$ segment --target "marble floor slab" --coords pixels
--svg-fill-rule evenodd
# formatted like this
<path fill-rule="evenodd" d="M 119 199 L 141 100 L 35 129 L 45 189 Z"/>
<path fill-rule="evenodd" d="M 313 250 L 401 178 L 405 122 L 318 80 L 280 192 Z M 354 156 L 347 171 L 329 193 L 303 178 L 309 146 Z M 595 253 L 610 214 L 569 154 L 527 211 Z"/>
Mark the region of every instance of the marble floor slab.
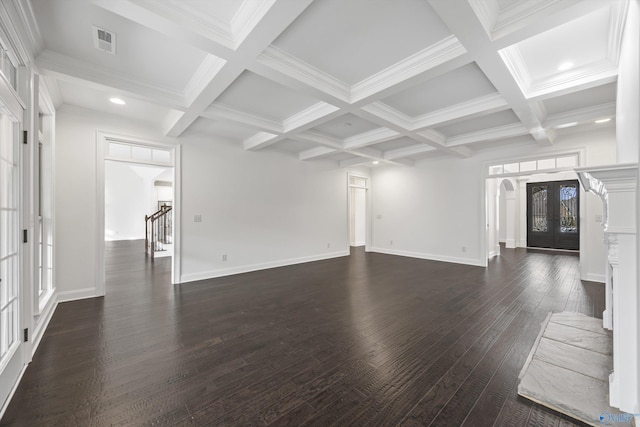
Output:
<path fill-rule="evenodd" d="M 612 368 L 612 338 L 610 332 L 602 328 L 600 319 L 595 319 L 576 313 L 563 312 L 550 314 L 542 325 L 541 331 L 521 372 L 517 394 L 588 424 L 596 426 L 602 425 L 601 417 L 618 416 L 623 414 L 618 410 L 610 407 L 608 392 L 609 383 L 608 378 Z"/>

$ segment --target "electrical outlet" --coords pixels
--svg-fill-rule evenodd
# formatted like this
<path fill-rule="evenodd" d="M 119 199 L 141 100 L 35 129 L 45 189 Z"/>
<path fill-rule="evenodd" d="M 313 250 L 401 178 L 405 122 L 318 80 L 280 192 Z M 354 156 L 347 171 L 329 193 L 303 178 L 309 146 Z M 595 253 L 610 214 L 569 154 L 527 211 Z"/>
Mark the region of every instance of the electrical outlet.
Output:
<path fill-rule="evenodd" d="M 194 222 L 202 222 L 202 215 L 198 214 L 199 215 L 194 215 Z"/>
<path fill-rule="evenodd" d="M 599 223 L 601 223 L 603 218 L 601 214 L 597 214 L 596 216 L 595 214 L 595 221 Z"/>
<path fill-rule="evenodd" d="M 382 215 L 380 214 L 378 214 L 376 218 L 379 220 L 382 219 Z"/>
<path fill-rule="evenodd" d="M 390 245 L 393 245 L 393 240 L 390 240 Z"/>
<path fill-rule="evenodd" d="M 327 248 L 330 248 L 331 247 L 331 243 L 327 243 Z"/>
<path fill-rule="evenodd" d="M 464 254 L 466 251 L 466 246 L 462 246 L 461 249 L 461 250 Z"/>
<path fill-rule="evenodd" d="M 227 254 L 222 254 L 221 258 L 223 262 L 226 262 L 227 260 Z"/>

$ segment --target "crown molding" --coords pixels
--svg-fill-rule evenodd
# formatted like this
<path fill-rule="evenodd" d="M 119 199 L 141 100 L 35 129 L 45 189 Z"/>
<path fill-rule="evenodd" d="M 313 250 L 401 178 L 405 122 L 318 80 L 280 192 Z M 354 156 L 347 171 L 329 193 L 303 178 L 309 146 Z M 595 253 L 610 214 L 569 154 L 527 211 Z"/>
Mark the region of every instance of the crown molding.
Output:
<path fill-rule="evenodd" d="M 511 108 L 506 101 L 499 93 L 494 93 L 450 106 L 413 118 L 412 121 L 411 131 L 442 124 L 464 118 L 489 114 L 505 110 Z"/>
<path fill-rule="evenodd" d="M 587 122 L 606 117 L 614 117 L 616 114 L 616 103 L 613 102 L 587 107 L 549 116 L 548 116 L 544 123 L 544 128 L 546 129 L 553 128 L 560 125 L 572 122 L 576 122 L 580 123 Z"/>
<path fill-rule="evenodd" d="M 168 20 L 184 28 L 188 28 L 204 37 L 234 51 L 237 47 L 231 25 L 230 24 L 215 17 L 206 15 L 191 6 L 186 2 L 175 0 L 165 0 L 161 2 L 150 0 L 129 0 L 129 2 L 148 11 L 153 14 Z"/>
<path fill-rule="evenodd" d="M 425 129 L 415 133 L 416 134 L 431 141 L 431 142 L 441 146 L 446 146 L 446 137 L 441 133 L 433 129 Z"/>
<path fill-rule="evenodd" d="M 548 78 L 533 82 L 527 90 L 525 94 L 526 98 L 531 98 L 543 96 L 552 93 L 563 91 L 571 88 L 583 86 L 596 82 L 603 84 L 615 81 L 617 77 L 618 71 L 617 66 L 614 66 L 607 58 L 594 63 L 565 72 L 556 74 Z"/>
<path fill-rule="evenodd" d="M 495 40 L 516 31 L 525 26 L 532 21 L 540 17 L 536 15 L 544 14 L 547 16 L 572 5 L 579 3 L 579 0 L 547 0 L 543 1 L 522 1 L 507 8 L 499 13 L 495 23 L 489 34 L 492 40 Z"/>
<path fill-rule="evenodd" d="M 323 146 L 319 146 L 321 147 L 316 147 L 309 149 L 303 151 L 298 154 L 298 160 L 308 160 L 325 156 L 338 152 L 339 150 Z"/>
<path fill-rule="evenodd" d="M 512 124 L 496 127 L 454 136 L 447 139 L 447 147 L 452 147 L 479 142 L 495 140 L 519 136 L 529 134 L 529 130 L 519 123 Z"/>
<path fill-rule="evenodd" d="M 389 160 L 394 160 L 399 158 L 408 157 L 414 155 L 436 150 L 438 150 L 431 146 L 423 144 L 417 144 L 412 146 L 389 150 L 384 152 L 383 157 Z"/>
<path fill-rule="evenodd" d="M 350 102 L 354 103 L 417 75 L 425 72 L 437 66 L 452 60 L 467 53 L 466 49 L 455 36 L 451 35 L 444 39 L 415 54 L 410 56 L 399 62 L 357 83 L 351 87 L 350 94 Z"/>
<path fill-rule="evenodd" d="M 341 151 L 344 149 L 343 142 L 340 140 L 319 132 L 308 130 L 289 137 L 292 139 L 301 141 L 314 143 Z"/>
<path fill-rule="evenodd" d="M 234 44 L 234 48 L 237 49 L 258 24 L 275 3 L 277 0 L 270 0 L 252 1 L 244 0 L 231 21 L 230 26 Z"/>
<path fill-rule="evenodd" d="M 610 5 L 610 16 L 608 40 L 607 53 L 607 59 L 613 64 L 618 67 L 622 44 L 623 32 L 629 5 L 628 2 L 617 2 Z"/>
<path fill-rule="evenodd" d="M 26 34 L 28 42 L 28 48 L 31 58 L 32 59 L 39 55 L 45 48 L 44 41 L 39 29 L 33 10 L 31 2 L 27 0 L 12 0 Z"/>
<path fill-rule="evenodd" d="M 106 87 L 121 90 L 147 101 L 176 109 L 182 110 L 186 108 L 182 93 L 166 88 L 130 78 L 120 74 L 106 71 L 102 68 L 50 50 L 45 50 L 35 59 L 35 65 L 43 74 L 53 76 L 65 80 L 72 80 L 77 79 L 92 83 L 101 88 Z"/>
<path fill-rule="evenodd" d="M 517 45 L 514 45 L 498 51 L 498 53 L 502 59 L 523 94 L 527 96 L 532 80 L 524 59 Z"/>
<path fill-rule="evenodd" d="M 400 133 L 386 127 L 382 127 L 376 129 L 349 137 L 343 140 L 345 150 L 346 149 L 355 149 L 378 143 L 395 139 L 401 136 Z"/>
<path fill-rule="evenodd" d="M 496 0 L 469 0 L 469 4 L 483 27 L 486 33 L 490 36 L 497 21 L 500 11 L 499 5 Z"/>
<path fill-rule="evenodd" d="M 210 84 L 227 62 L 211 54 L 207 54 L 204 59 L 187 84 L 184 90 L 184 96 L 187 104 L 191 105 L 197 98 Z"/>
<path fill-rule="evenodd" d="M 314 122 L 325 119 L 333 113 L 339 111 L 339 108 L 333 105 L 323 102 L 318 102 L 310 107 L 285 119 L 282 123 L 283 127 L 285 133 L 291 132 L 304 126 L 314 124 Z"/>
<path fill-rule="evenodd" d="M 360 109 L 378 118 L 391 123 L 397 126 L 407 130 L 411 129 L 413 122 L 412 118 L 386 104 L 380 101 L 369 104 Z"/>
<path fill-rule="evenodd" d="M 215 102 L 202 112 L 199 116 L 215 120 L 226 120 L 238 123 L 263 131 L 273 134 L 282 134 L 284 130 L 281 123 L 239 110 L 227 105 L 217 102 Z"/>
<path fill-rule="evenodd" d="M 259 55 L 256 60 L 259 63 L 299 81 L 342 101 L 348 103 L 350 100 L 350 89 L 348 85 L 332 76 L 272 45 L 271 45 Z"/>
<path fill-rule="evenodd" d="M 15 0 L 11 0 L 6 2 L 0 2 L 0 36 L 5 44 L 4 47 L 17 65 L 27 66 L 33 62 L 35 47 L 31 45 L 28 24 L 21 15 L 20 10 L 20 4 Z"/>
<path fill-rule="evenodd" d="M 243 146 L 245 150 L 250 151 L 255 151 L 264 148 L 277 142 L 278 135 L 273 134 L 268 132 L 259 132 L 243 141 Z"/>

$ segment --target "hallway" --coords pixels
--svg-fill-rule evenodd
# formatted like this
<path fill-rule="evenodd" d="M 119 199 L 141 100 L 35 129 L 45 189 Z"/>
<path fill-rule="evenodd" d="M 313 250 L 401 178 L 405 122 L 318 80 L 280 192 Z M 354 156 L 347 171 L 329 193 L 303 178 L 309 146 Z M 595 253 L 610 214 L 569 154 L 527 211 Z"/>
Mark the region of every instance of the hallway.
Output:
<path fill-rule="evenodd" d="M 170 285 L 170 258 L 156 259 L 153 265 L 144 258 L 142 241 L 109 242 L 106 251 L 106 297 L 60 304 L 4 418 L 1 425 L 93 425 L 333 425 L 508 425 L 519 426 L 574 425 L 571 421 L 516 396 L 517 377 L 548 311 L 576 311 L 600 318 L 604 303 L 603 285 L 579 281 L 579 257 L 538 251 L 504 249 L 487 269 L 351 250 L 351 256 L 174 286 Z"/>

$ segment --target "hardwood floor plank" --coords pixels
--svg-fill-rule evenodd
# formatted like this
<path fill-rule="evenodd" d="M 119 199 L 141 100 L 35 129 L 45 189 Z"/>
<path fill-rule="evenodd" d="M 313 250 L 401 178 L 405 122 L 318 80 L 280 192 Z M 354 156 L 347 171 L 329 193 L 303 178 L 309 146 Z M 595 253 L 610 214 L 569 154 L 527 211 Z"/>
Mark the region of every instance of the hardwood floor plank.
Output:
<path fill-rule="evenodd" d="M 576 425 L 565 417 L 516 396 L 517 375 L 548 311 L 572 310 L 599 317 L 604 307 L 604 288 L 600 284 L 580 281 L 578 257 L 536 250 L 505 249 L 484 268 L 401 257 L 353 250 L 351 256 L 172 286 L 169 257 L 151 261 L 144 256 L 142 242 L 108 242 L 106 249 L 106 297 L 60 303 L 0 425 L 48 426 L 169 425 L 300 425 L 309 426 L 348 425 L 471 425 L 475 426 Z"/>

